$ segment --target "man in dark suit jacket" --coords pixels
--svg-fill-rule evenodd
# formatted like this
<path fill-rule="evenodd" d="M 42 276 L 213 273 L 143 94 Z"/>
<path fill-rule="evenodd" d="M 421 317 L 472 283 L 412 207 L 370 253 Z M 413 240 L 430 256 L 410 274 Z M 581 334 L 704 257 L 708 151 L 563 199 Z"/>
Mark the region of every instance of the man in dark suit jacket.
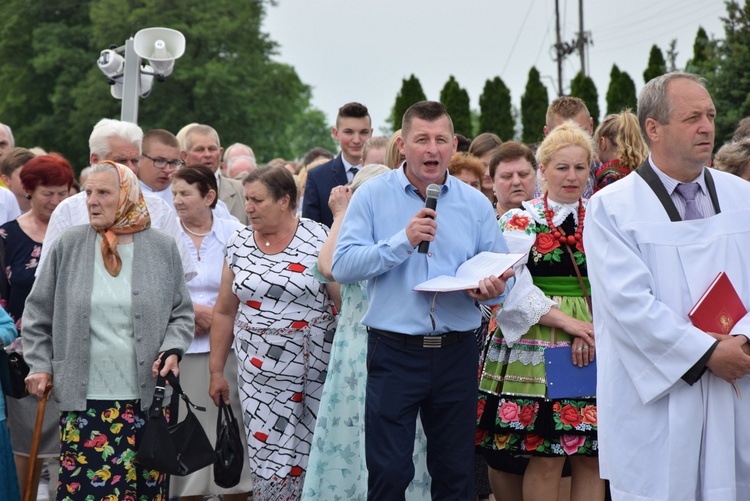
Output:
<path fill-rule="evenodd" d="M 332 128 L 332 134 L 335 140 L 339 142 L 341 149 L 341 153 L 331 161 L 311 169 L 308 173 L 303 199 L 302 216 L 322 223 L 330 228 L 333 222 L 333 216 L 328 205 L 330 193 L 334 187 L 344 185 L 350 182 L 360 167 L 362 147 L 372 134 L 371 120 L 367 108 L 362 104 L 354 102 L 342 106 L 339 110 L 336 122 L 336 127 Z"/>
<path fill-rule="evenodd" d="M 244 187 L 241 182 L 221 175 L 220 170 L 222 150 L 219 137 L 215 129 L 207 125 L 198 124 L 191 127 L 186 134 L 184 144 L 185 149 L 181 153 L 181 157 L 186 164 L 202 164 L 209 168 L 216 174 L 219 191 L 219 199 L 225 203 L 229 212 L 245 225 L 249 224 L 249 219 L 245 211 Z"/>

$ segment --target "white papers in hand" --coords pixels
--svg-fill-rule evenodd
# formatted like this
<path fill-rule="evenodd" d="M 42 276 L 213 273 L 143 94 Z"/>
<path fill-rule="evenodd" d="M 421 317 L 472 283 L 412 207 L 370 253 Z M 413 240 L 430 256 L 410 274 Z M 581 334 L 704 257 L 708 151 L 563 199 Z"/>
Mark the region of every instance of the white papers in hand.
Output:
<path fill-rule="evenodd" d="M 413 290 L 427 292 L 447 292 L 476 289 L 481 280 L 490 276 L 499 276 L 527 255 L 524 254 L 485 252 L 478 254 L 461 265 L 457 270 L 455 276 L 442 275 L 418 284 Z"/>

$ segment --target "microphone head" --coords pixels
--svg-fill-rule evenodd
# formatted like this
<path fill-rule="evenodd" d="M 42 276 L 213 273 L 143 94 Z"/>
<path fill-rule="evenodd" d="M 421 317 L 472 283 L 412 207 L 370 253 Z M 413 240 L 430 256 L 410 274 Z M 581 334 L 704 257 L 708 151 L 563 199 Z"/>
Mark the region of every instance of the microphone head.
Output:
<path fill-rule="evenodd" d="M 431 184 L 427 187 L 426 192 L 426 198 L 430 198 L 437 199 L 441 193 L 441 189 L 440 185 L 435 184 Z"/>

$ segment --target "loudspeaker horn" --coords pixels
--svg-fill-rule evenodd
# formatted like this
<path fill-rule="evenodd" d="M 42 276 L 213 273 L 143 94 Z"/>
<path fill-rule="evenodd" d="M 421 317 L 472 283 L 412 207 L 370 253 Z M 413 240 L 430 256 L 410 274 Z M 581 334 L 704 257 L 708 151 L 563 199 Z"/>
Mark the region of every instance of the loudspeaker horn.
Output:
<path fill-rule="evenodd" d="M 136 54 L 143 59 L 147 59 L 158 74 L 165 77 L 172 73 L 174 64 L 174 60 L 182 56 L 185 50 L 185 37 L 181 32 L 172 29 L 160 27 L 146 28 L 138 31 L 133 40 L 133 46 Z"/>

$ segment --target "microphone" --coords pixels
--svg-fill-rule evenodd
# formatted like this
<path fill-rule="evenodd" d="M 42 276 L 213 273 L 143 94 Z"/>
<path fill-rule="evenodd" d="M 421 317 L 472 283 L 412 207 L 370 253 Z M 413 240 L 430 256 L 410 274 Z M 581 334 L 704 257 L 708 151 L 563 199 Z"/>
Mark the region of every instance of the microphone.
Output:
<path fill-rule="evenodd" d="M 441 187 L 436 184 L 430 184 L 426 190 L 426 196 L 425 207 L 434 210 L 436 210 L 437 200 L 441 192 Z M 422 241 L 418 247 L 418 252 L 424 254 L 428 252 L 430 241 Z"/>

